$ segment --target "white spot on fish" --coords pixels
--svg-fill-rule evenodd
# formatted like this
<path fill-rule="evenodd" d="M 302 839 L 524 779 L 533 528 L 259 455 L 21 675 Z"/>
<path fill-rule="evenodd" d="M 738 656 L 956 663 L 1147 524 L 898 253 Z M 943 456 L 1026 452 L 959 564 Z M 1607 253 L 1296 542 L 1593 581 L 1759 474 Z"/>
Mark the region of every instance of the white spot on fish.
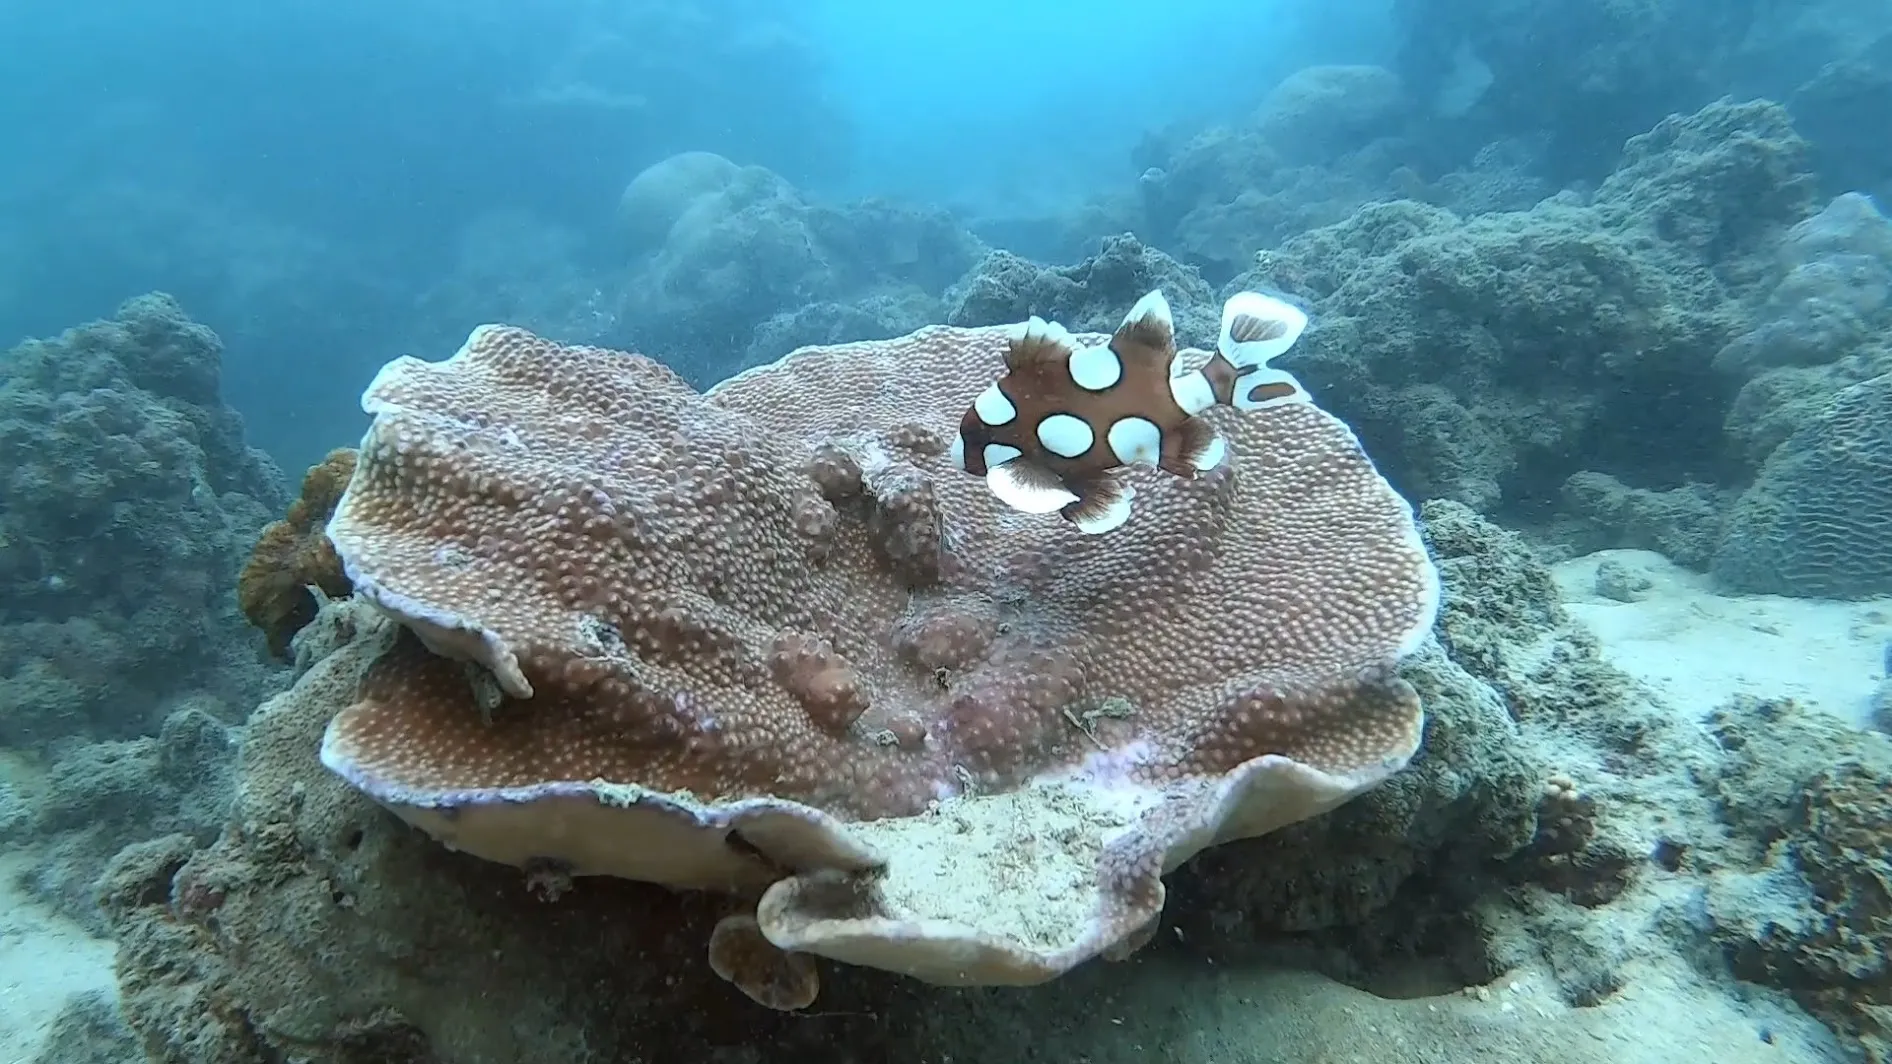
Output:
<path fill-rule="evenodd" d="M 1088 423 L 1080 418 L 1065 413 L 1057 413 L 1040 420 L 1036 431 L 1040 444 L 1050 452 L 1064 458 L 1075 458 L 1090 450 L 1094 442 L 1094 432 Z"/>
<path fill-rule="evenodd" d="M 1014 460 L 1022 456 L 1022 452 L 1018 447 L 997 443 L 990 443 L 985 446 L 983 453 L 985 464 L 988 470 Z"/>
<path fill-rule="evenodd" d="M 1175 403 L 1188 415 L 1195 416 L 1216 403 L 1213 387 L 1204 374 L 1197 370 L 1170 378 L 1170 386 Z"/>
<path fill-rule="evenodd" d="M 1073 351 L 1068 360 L 1068 368 L 1073 381 L 1080 387 L 1090 391 L 1102 391 L 1115 385 L 1122 377 L 1122 364 L 1116 353 L 1106 345 Z"/>
<path fill-rule="evenodd" d="M 1156 464 L 1161 458 L 1162 436 L 1160 428 L 1149 420 L 1138 417 L 1127 417 L 1118 420 L 1108 429 L 1107 440 L 1110 448 L 1121 463 L 1128 464 L 1137 463 Z"/>
<path fill-rule="evenodd" d="M 1017 418 L 1017 409 L 995 383 L 981 392 L 974 401 L 974 409 L 981 421 L 989 426 L 1002 426 Z"/>

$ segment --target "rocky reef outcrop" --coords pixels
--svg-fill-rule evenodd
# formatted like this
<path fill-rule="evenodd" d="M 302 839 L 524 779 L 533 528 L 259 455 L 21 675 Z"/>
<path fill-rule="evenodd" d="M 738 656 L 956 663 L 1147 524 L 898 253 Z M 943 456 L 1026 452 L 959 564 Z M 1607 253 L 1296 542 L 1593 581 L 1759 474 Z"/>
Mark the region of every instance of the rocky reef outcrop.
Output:
<path fill-rule="evenodd" d="M 745 366 L 760 364 L 805 344 L 892 337 L 939 318 L 938 296 L 983 252 L 980 243 L 943 211 L 872 200 L 837 207 L 813 201 L 777 174 L 763 167 L 738 165 L 719 155 L 698 151 L 679 154 L 649 166 L 628 184 L 619 204 L 619 229 L 632 264 L 622 281 L 622 304 L 609 338 L 638 350 L 662 351 L 669 362 L 703 386 Z"/>
<path fill-rule="evenodd" d="M 1297 367 L 1386 459 L 1395 482 L 1420 495 L 1453 498 L 1492 512 L 1514 501 L 1557 497 L 1564 477 L 1587 470 L 1607 473 L 1644 489 L 1715 480 L 1722 474 L 1720 428 L 1731 394 L 1712 362 L 1742 321 L 1741 304 L 1756 281 L 1755 257 L 1804 215 L 1812 194 L 1801 142 L 1777 105 L 1721 103 L 1690 116 L 1676 116 L 1629 142 L 1618 169 L 1589 202 L 1559 196 L 1526 211 L 1470 218 L 1413 202 L 1375 203 L 1336 225 L 1308 232 L 1260 255 L 1238 286 L 1277 285 L 1309 301 L 1316 319 Z"/>
<path fill-rule="evenodd" d="M 223 701 L 222 716 L 238 716 L 265 688 L 229 589 L 243 558 L 268 515 L 283 505 L 282 475 L 268 458 L 244 444 L 242 420 L 220 396 L 220 342 L 210 330 L 190 320 L 173 300 L 156 294 L 128 302 L 114 317 L 16 347 L 0 359 L 0 446 L 9 457 L 0 479 L 0 705 L 0 745 L 42 747 L 70 738 L 124 738 L 153 731 L 177 698 L 206 696 Z"/>

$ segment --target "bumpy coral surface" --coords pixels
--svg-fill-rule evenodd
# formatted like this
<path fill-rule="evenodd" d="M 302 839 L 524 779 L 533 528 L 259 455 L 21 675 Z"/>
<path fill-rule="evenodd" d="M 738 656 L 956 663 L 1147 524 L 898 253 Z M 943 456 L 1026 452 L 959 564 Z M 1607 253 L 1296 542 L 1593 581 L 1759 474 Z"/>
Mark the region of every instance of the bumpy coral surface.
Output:
<path fill-rule="evenodd" d="M 293 635 L 313 620 L 321 603 L 311 588 L 330 598 L 345 596 L 352 590 L 324 530 L 326 524 L 354 472 L 357 454 L 351 449 L 336 449 L 305 474 L 299 498 L 291 504 L 285 517 L 264 528 L 238 580 L 238 602 L 247 619 L 266 634 L 272 653 L 286 657 Z"/>
<path fill-rule="evenodd" d="M 358 593 L 416 633 L 377 662 L 323 741 L 324 761 L 357 786 L 444 840 L 482 856 L 550 873 L 607 873 L 683 886 L 771 886 L 756 915 L 773 944 L 950 982 L 1027 982 L 1048 978 L 1101 951 L 1132 945 L 1162 907 L 1161 874 L 1199 849 L 1330 810 L 1400 767 L 1419 743 L 1419 699 L 1391 668 L 1425 638 L 1437 605 L 1436 579 L 1407 506 L 1377 474 L 1346 426 L 1309 404 L 1223 418 L 1236 461 L 1195 483 L 1138 474 L 1138 520 L 1102 538 L 1009 510 L 950 464 L 946 443 L 968 400 L 997 375 L 1014 327 L 929 328 L 896 340 L 804 350 L 698 395 L 665 366 L 639 356 L 556 345 L 515 328 L 484 326 L 446 363 L 392 362 L 363 398 L 374 418 L 355 476 L 328 529 Z"/>
<path fill-rule="evenodd" d="M 128 302 L 113 318 L 79 327 L 53 339 L 26 342 L 0 358 L 0 567 L 0 741 L 39 745 L 73 733 L 122 738 L 162 720 L 164 699 L 196 686 L 217 687 L 219 658 L 242 644 L 229 590 L 243 551 L 270 509 L 281 506 L 279 475 L 266 457 L 244 446 L 242 420 L 219 397 L 221 345 L 213 332 L 189 320 L 170 297 L 152 295 Z M 239 684 L 227 693 L 248 705 L 258 691 Z"/>
<path fill-rule="evenodd" d="M 941 993 L 868 970 L 826 967 L 816 1020 L 758 1009 L 712 973 L 741 974 L 761 996 L 808 994 L 806 957 L 772 957 L 743 916 L 715 925 L 732 900 L 608 878 L 532 876 L 449 852 L 370 804 L 309 756 L 334 713 L 350 704 L 393 627 L 354 599 L 329 604 L 299 643 L 316 661 L 295 687 L 256 714 L 247 736 L 234 825 L 212 846 L 194 849 L 187 839 L 127 852 L 105 887 L 120 945 L 120 980 L 127 1015 L 159 1061 L 263 1062 L 289 1052 L 325 1064 L 707 1059 L 761 1053 L 769 1060 L 831 1061 L 838 1044 L 862 1060 L 937 1060 L 1005 1033 L 1052 1059 L 1143 1064 L 1149 1046 L 1202 1026 L 1201 1015 L 1276 1017 L 1297 1004 L 1253 980 L 1258 951 L 1278 961 L 1283 936 L 1324 957 L 1347 955 L 1336 976 L 1369 988 L 1415 955 L 1474 985 L 1517 963 L 1524 950 L 1494 939 L 1513 919 L 1477 920 L 1473 895 L 1510 905 L 1519 889 L 1494 863 L 1530 844 L 1549 769 L 1489 682 L 1532 706 L 1531 716 L 1607 721 L 1622 714 L 1569 668 L 1584 659 L 1567 632 L 1544 632 L 1560 624 L 1549 578 L 1522 541 L 1449 504 L 1432 504 L 1424 517 L 1454 611 L 1452 658 L 1424 650 L 1400 670 L 1425 697 L 1427 740 L 1409 768 L 1329 815 L 1206 852 L 1166 877 L 1170 926 L 1131 965 L 1090 966 L 1044 986 L 1000 994 Z M 1477 999 L 1457 994 L 1411 1002 L 1348 995 L 1345 1019 L 1322 1028 L 1367 1037 L 1386 1009 L 1410 1006 L 1423 1016 Z M 960 860 L 965 842 L 942 845 L 954 885 L 1032 870 L 1024 849 L 982 867 Z M 1463 1046 L 1465 1019 L 1443 1023 L 1437 1060 L 1494 1055 Z M 1571 1032 L 1534 1013 L 1523 1025 L 1551 1042 Z M 1184 1060 L 1225 1060 L 1223 1041 L 1184 1053 Z M 1586 793 L 1598 793 L 1598 774 L 1564 763 Z M 941 820 L 983 828 L 959 802 Z"/>

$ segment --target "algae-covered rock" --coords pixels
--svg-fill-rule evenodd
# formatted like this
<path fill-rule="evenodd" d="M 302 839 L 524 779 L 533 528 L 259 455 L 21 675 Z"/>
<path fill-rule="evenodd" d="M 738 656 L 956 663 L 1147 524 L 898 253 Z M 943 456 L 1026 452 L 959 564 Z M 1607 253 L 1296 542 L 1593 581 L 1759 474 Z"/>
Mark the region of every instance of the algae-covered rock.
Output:
<path fill-rule="evenodd" d="M 228 817 L 238 733 L 203 707 L 186 707 L 171 714 L 154 736 L 71 745 L 26 787 L 21 802 L 24 813 L 17 836 L 30 860 L 21 873 L 22 884 L 52 907 L 94 931 L 104 930 L 105 920 L 95 906 L 94 889 L 103 868 L 124 845 L 178 832 L 205 844 L 216 837 Z"/>
<path fill-rule="evenodd" d="M 1892 741 L 1877 733 L 1862 732 L 1789 702 L 1743 699 L 1717 712 L 1711 724 L 1727 755 L 1713 784 L 1735 838 L 1747 843 L 1746 861 L 1716 875 L 1709 890 L 1708 907 L 1716 937 L 1743 978 L 1786 990 L 1810 1010 L 1859 1040 L 1872 1061 L 1892 1059 L 1892 870 Z"/>
<path fill-rule="evenodd" d="M 1664 490 L 1633 487 L 1606 473 L 1582 472 L 1571 475 L 1562 485 L 1562 499 L 1577 527 L 1580 553 L 1619 548 L 1655 550 L 1678 564 L 1695 568 L 1706 567 L 1722 529 L 1728 492 L 1705 484 L 1689 484 Z"/>
<path fill-rule="evenodd" d="M 1405 201 L 1367 204 L 1344 221 L 1297 235 L 1263 252 L 1229 288 L 1279 287 L 1312 306 L 1314 324 L 1296 351 L 1293 369 L 1358 430 L 1395 483 L 1414 496 L 1450 498 L 1488 511 L 1517 498 L 1554 497 L 1566 476 L 1589 469 L 1648 486 L 1712 479 L 1730 389 L 1711 364 L 1743 319 L 1742 305 L 1771 262 L 1771 242 L 1802 218 L 1809 196 L 1805 147 L 1777 104 L 1722 102 L 1667 119 L 1626 144 L 1619 166 L 1588 203 L 1566 193 L 1525 210 L 1463 218 L 1429 205 Z"/>

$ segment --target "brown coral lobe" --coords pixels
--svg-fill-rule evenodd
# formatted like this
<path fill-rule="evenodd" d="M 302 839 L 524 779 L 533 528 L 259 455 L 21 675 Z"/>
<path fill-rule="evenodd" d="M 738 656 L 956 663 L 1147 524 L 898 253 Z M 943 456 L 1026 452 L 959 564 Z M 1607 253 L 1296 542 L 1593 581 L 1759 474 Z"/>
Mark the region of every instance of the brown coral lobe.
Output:
<path fill-rule="evenodd" d="M 845 734 L 867 708 L 868 702 L 859 677 L 843 658 L 826 641 L 805 633 L 791 632 L 777 638 L 771 650 L 769 662 L 776 680 L 798 700 L 814 722 L 825 731 L 837 735 Z"/>
<path fill-rule="evenodd" d="M 286 659 L 291 638 L 315 617 L 319 603 L 309 589 L 313 586 L 329 599 L 348 596 L 353 589 L 323 528 L 355 472 L 357 457 L 354 449 L 336 449 L 305 474 L 299 498 L 291 504 L 285 517 L 265 527 L 239 577 L 237 589 L 239 605 L 247 620 L 265 633 L 271 654 Z"/>

